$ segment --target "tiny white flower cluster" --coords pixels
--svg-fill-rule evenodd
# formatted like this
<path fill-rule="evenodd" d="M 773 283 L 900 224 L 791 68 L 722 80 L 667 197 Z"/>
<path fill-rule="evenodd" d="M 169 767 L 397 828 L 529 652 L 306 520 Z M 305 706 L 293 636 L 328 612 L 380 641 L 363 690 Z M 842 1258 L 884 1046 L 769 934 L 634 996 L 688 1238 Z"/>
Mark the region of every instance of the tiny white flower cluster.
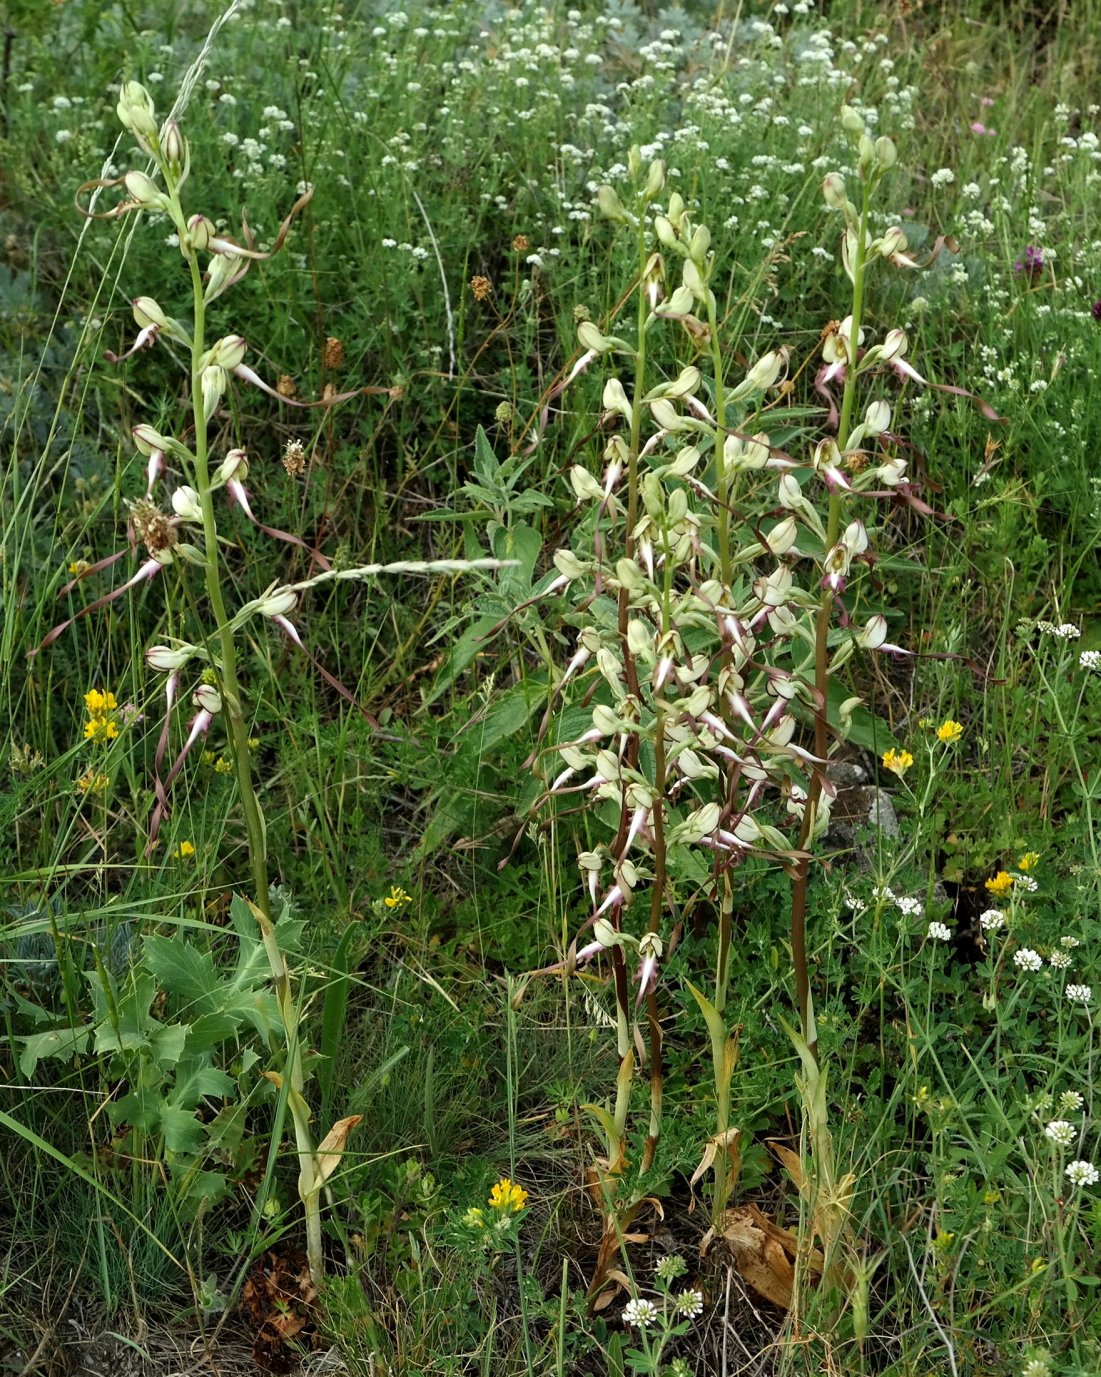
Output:
<path fill-rule="evenodd" d="M 1076 1135 L 1075 1126 L 1067 1120 L 1057 1119 L 1048 1123 L 1043 1131 L 1047 1138 L 1058 1146 L 1067 1147 L 1072 1143 Z"/>
<path fill-rule="evenodd" d="M 634 1298 L 627 1303 L 622 1313 L 622 1317 L 625 1324 L 644 1329 L 656 1323 L 659 1317 L 658 1307 L 652 1301 L 642 1298 Z"/>
<path fill-rule="evenodd" d="M 920 918 L 924 911 L 922 902 L 918 899 L 904 896 L 897 896 L 889 886 L 878 886 L 873 891 L 873 897 L 878 900 L 885 900 L 893 904 L 904 917 L 913 917 Z"/>
<path fill-rule="evenodd" d="M 1096 1184 L 1101 1176 L 1096 1166 L 1086 1160 L 1077 1160 L 1068 1164 L 1065 1170 L 1065 1175 L 1073 1186 L 1082 1187 Z"/>
<path fill-rule="evenodd" d="M 1063 970 L 1069 968 L 1071 961 L 1069 954 L 1064 951 L 1058 951 L 1052 953 L 1049 957 L 1049 963 L 1051 967 L 1057 970 Z"/>
<path fill-rule="evenodd" d="M 1077 640 L 1081 635 L 1081 629 L 1070 623 L 1064 623 L 1057 625 L 1045 620 L 1041 620 L 1036 622 L 1036 630 L 1045 635 L 1049 635 L 1059 640 Z"/>
<path fill-rule="evenodd" d="M 1101 671 L 1101 651 L 1095 650 L 1082 651 L 1079 657 L 1079 666 L 1083 669 L 1090 671 Z"/>
<path fill-rule="evenodd" d="M 933 941 L 948 942 L 951 938 L 951 933 L 949 928 L 943 923 L 934 921 L 928 925 L 927 934 L 928 939 Z"/>
<path fill-rule="evenodd" d="M 981 927 L 984 931 L 993 932 L 1005 926 L 1005 915 L 997 909 L 990 909 L 983 912 L 978 919 Z"/>
<path fill-rule="evenodd" d="M 1026 947 L 1018 949 L 1013 958 L 1014 963 L 1018 968 L 1032 972 L 1039 971 L 1043 965 L 1042 958 L 1035 950 Z"/>
<path fill-rule="evenodd" d="M 1065 994 L 1067 998 L 1073 1002 L 1078 1002 L 1084 1004 L 1089 1004 L 1092 999 L 1092 990 L 1091 986 L 1084 984 L 1068 984 L 1065 989 Z"/>

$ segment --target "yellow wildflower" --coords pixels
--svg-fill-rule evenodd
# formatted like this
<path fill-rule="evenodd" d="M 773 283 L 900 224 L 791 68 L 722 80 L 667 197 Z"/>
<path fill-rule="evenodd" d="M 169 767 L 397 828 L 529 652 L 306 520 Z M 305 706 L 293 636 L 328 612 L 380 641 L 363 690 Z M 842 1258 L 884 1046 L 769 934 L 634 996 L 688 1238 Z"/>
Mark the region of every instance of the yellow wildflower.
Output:
<path fill-rule="evenodd" d="M 892 748 L 885 752 L 882 757 L 882 764 L 888 770 L 901 776 L 914 762 L 912 754 L 905 750 L 896 751 Z"/>
<path fill-rule="evenodd" d="M 184 839 L 172 853 L 172 859 L 177 860 L 183 860 L 195 856 L 195 848 L 192 842 Z"/>
<path fill-rule="evenodd" d="M 472 1207 L 466 1211 L 463 1217 L 463 1223 L 468 1227 L 481 1229 L 485 1229 L 485 1221 L 482 1209 L 477 1207 Z"/>
<path fill-rule="evenodd" d="M 508 1178 L 503 1178 L 492 1187 L 488 1204 L 502 1214 L 511 1213 L 520 1213 L 524 1208 L 528 1198 L 528 1192 Z"/>
<path fill-rule="evenodd" d="M 1002 869 L 993 878 L 987 879 L 984 883 L 988 892 L 998 897 L 1003 897 L 1011 891 L 1014 883 L 1013 877 Z"/>
<path fill-rule="evenodd" d="M 412 901 L 412 897 L 399 886 L 393 886 L 388 896 L 384 897 L 383 902 L 386 907 L 394 909 Z"/>
<path fill-rule="evenodd" d="M 233 772 L 233 765 L 231 761 L 220 755 L 214 762 L 214 768 L 217 773 L 225 775 Z"/>
<path fill-rule="evenodd" d="M 101 715 L 106 711 L 112 711 L 118 707 L 114 693 L 108 692 L 104 693 L 97 689 L 93 689 L 84 694 L 84 699 L 88 713 L 93 717 Z"/>
<path fill-rule="evenodd" d="M 957 742 L 963 734 L 963 725 L 957 721 L 947 718 L 937 729 L 936 736 L 942 743 L 949 744 Z"/>
<path fill-rule="evenodd" d="M 90 770 L 76 780 L 76 788 L 81 793 L 99 793 L 104 791 L 110 782 L 109 776 L 101 772 L 94 772 Z"/>
<path fill-rule="evenodd" d="M 1017 864 L 1017 868 L 1022 871 L 1028 871 L 1035 867 L 1040 859 L 1039 854 L 1033 851 L 1029 851 L 1020 857 Z"/>
<path fill-rule="evenodd" d="M 119 736 L 119 730 L 117 724 L 109 718 L 96 716 L 89 719 L 84 725 L 84 739 L 91 741 L 109 741 L 115 739 Z"/>
<path fill-rule="evenodd" d="M 92 567 L 86 560 L 79 559 L 68 562 L 67 571 L 71 576 L 78 577 L 82 575 Z"/>

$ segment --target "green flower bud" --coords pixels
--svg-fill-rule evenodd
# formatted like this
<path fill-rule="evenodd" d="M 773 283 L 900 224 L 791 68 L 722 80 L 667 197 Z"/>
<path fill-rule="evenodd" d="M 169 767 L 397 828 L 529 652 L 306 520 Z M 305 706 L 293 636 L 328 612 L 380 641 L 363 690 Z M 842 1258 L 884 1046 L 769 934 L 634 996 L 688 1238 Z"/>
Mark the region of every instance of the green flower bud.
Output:
<path fill-rule="evenodd" d="M 841 124 L 846 133 L 858 138 L 865 133 L 865 125 L 863 119 L 852 107 L 845 105 L 841 111 Z"/>
<path fill-rule="evenodd" d="M 867 178 L 875 167 L 875 146 L 870 136 L 865 133 L 860 136 L 858 143 L 858 171 L 861 178 Z"/>
<path fill-rule="evenodd" d="M 208 365 L 201 373 L 201 389 L 204 413 L 209 420 L 216 412 L 227 385 L 228 380 L 225 369 L 217 365 Z"/>
<path fill-rule="evenodd" d="M 132 301 L 132 308 L 135 321 L 139 328 L 144 329 L 154 325 L 159 329 L 166 329 L 169 323 L 168 318 L 155 300 L 146 296 L 140 296 Z"/>
<path fill-rule="evenodd" d="M 196 251 L 201 252 L 208 250 L 210 240 L 216 235 L 216 228 L 211 220 L 202 215 L 194 215 L 187 221 L 187 238 L 191 248 Z"/>
<path fill-rule="evenodd" d="M 604 387 L 602 400 L 604 409 L 618 414 L 630 423 L 632 419 L 632 407 L 621 382 L 615 377 L 608 379 Z"/>
<path fill-rule="evenodd" d="M 154 103 L 146 88 L 140 82 L 132 81 L 124 83 L 116 109 L 120 122 L 143 142 L 156 140 L 158 134 Z"/>
<path fill-rule="evenodd" d="M 692 237 L 689 248 L 689 255 L 703 270 L 706 266 L 707 255 L 710 247 L 711 237 L 709 229 L 704 225 L 700 225 L 696 229 Z"/>
<path fill-rule="evenodd" d="M 660 160 L 654 160 L 650 165 L 646 183 L 642 193 L 644 200 L 648 202 L 654 201 L 664 188 L 666 176 L 666 167 L 664 162 Z"/>
<path fill-rule="evenodd" d="M 164 126 L 160 133 L 161 148 L 166 160 L 174 171 L 178 171 L 185 160 L 187 145 L 176 121 L 169 121 Z"/>
<path fill-rule="evenodd" d="M 134 202 L 143 209 L 166 209 L 168 203 L 151 178 L 141 171 L 128 171 L 123 179 L 127 191 Z"/>
<path fill-rule="evenodd" d="M 600 211 L 606 218 L 622 223 L 630 223 L 630 218 L 628 213 L 619 196 L 611 186 L 602 184 L 597 193 L 597 204 Z"/>
<path fill-rule="evenodd" d="M 171 440 L 158 432 L 150 425 L 143 423 L 133 428 L 132 433 L 137 448 L 143 457 L 151 457 L 154 452 L 163 452 L 169 449 L 172 444 Z"/>
<path fill-rule="evenodd" d="M 823 179 L 822 190 L 824 199 L 828 207 L 835 210 L 843 210 L 847 202 L 845 182 L 840 173 L 830 173 Z"/>

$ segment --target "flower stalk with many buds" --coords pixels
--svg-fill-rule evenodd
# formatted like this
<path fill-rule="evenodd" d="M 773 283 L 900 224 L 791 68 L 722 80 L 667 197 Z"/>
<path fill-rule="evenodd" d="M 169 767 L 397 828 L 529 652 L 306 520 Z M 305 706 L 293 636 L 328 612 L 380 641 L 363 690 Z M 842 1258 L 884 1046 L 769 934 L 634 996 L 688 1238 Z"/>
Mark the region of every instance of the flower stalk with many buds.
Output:
<path fill-rule="evenodd" d="M 781 864 L 793 878 L 791 947 L 802 1035 L 813 1056 L 815 1041 L 805 938 L 806 891 L 812 846 L 826 831 L 834 791 L 825 769 L 834 744 L 845 738 L 858 697 L 830 709 L 830 681 L 857 649 L 906 653 L 888 642 L 885 615 L 858 616 L 851 590 L 860 568 L 871 564 L 876 503 L 904 503 L 928 512 L 908 482 L 888 395 L 868 396 L 856 423 L 858 393 L 881 379 L 921 379 L 906 360 L 907 336 L 897 329 L 865 348 L 865 276 L 875 260 L 915 268 L 900 228 L 873 239 L 869 227 L 872 196 L 897 157 L 890 139 L 871 140 L 853 111 L 843 121 L 855 140 L 863 204 L 852 205 L 839 174 L 826 178 L 825 201 L 844 218 L 841 258 L 853 288 L 850 314 L 825 330 L 815 389 L 829 403 L 818 438 L 799 428 L 808 410 L 785 410 L 787 350 L 768 350 L 731 380 L 733 348 L 723 340 L 714 284 L 718 267 L 709 232 L 675 190 L 660 210 L 667 172 L 659 161 L 644 169 L 637 148 L 628 160 L 634 188 L 628 204 L 609 186 L 597 196 L 603 214 L 633 231 L 637 252 L 633 338 L 617 322 L 579 326 L 582 353 L 570 381 L 597 359 L 625 361 L 630 377 L 608 377 L 603 390 L 603 473 L 576 465 L 569 476 L 578 504 L 587 508 L 571 548 L 556 551 L 553 590 L 567 590 L 577 645 L 554 690 L 559 705 L 578 700 L 591 715 L 589 728 L 552 748 L 563 764 L 550 780 L 546 796 L 585 803 L 607 838 L 578 857 L 592 912 L 566 962 L 569 969 L 604 952 L 612 963 L 620 1068 L 612 1108 L 593 1106 L 606 1138 L 608 1176 L 623 1172 L 635 1054 L 645 1049 L 633 1025 L 631 967 L 650 1030 L 651 1114 L 641 1170 L 654 1158 L 661 1116 L 661 1039 L 656 990 L 660 969 L 693 907 L 705 901 L 719 914 L 716 965 L 711 995 L 689 986 L 709 1028 L 717 1122 L 695 1177 L 714 1172 L 713 1214 L 721 1219 L 738 1168 L 738 1132 L 729 1121 L 738 1036 L 727 1017 L 736 870 L 753 854 Z M 677 341 L 677 362 L 655 381 L 656 344 Z M 774 444 L 766 427 L 771 424 L 801 437 L 795 453 Z M 640 897 L 645 911 L 641 934 L 626 921 Z"/>
<path fill-rule="evenodd" d="M 369 579 L 381 573 L 455 573 L 477 568 L 500 568 L 503 561 L 409 561 L 333 571 L 328 560 L 299 537 L 264 525 L 254 515 L 245 486 L 250 464 L 243 449 L 231 449 L 219 463 L 212 460 L 207 434 L 233 378 L 257 386 L 286 405 L 312 405 L 281 396 L 244 363 L 248 344 L 239 334 L 227 333 L 208 344 L 207 309 L 246 274 L 252 262 L 268 258 L 282 246 L 295 216 L 309 203 L 312 190 L 301 196 L 281 225 L 271 250 L 258 251 L 245 221 L 240 242 L 218 233 L 208 216 L 185 213 L 181 195 L 191 168 L 189 143 L 174 120 L 159 126 L 151 96 L 138 82 L 126 82 L 117 105 L 119 119 L 151 161 L 149 171 L 130 171 L 120 178 L 87 183 L 82 190 L 122 185 L 129 198 L 105 213 L 107 219 L 151 209 L 171 218 L 191 287 L 192 327 L 167 314 L 153 298 L 139 295 L 132 304 L 138 335 L 131 349 L 107 358 L 117 363 L 164 337 L 188 353 L 193 439 L 190 446 L 145 424 L 134 427 L 133 442 L 146 463 L 146 494 L 130 504 L 130 544 L 143 543 L 148 556 L 130 579 L 84 607 L 78 616 L 88 615 L 171 566 L 201 569 L 208 620 L 191 642 L 178 639 L 146 650 L 148 668 L 165 676 L 166 712 L 156 753 L 155 806 L 150 824 L 149 849 L 170 809 L 169 792 L 192 750 L 219 717 L 224 721 L 246 830 L 253 894 L 249 904 L 261 932 L 282 1017 L 286 1056 L 283 1074 L 269 1073 L 287 1100 L 300 1165 L 299 1190 L 305 1217 L 309 1268 L 316 1281 L 323 1273 L 320 1203 L 323 1184 L 336 1168 L 356 1117 L 340 1121 L 315 1147 L 304 1092 L 306 1076 L 293 983 L 279 946 L 271 893 L 265 826 L 248 746 L 250 709 L 238 666 L 237 637 L 256 618 L 279 628 L 310 660 L 327 681 L 352 702 L 351 693 L 313 659 L 290 616 L 300 605 L 302 594 L 322 581 Z M 215 502 L 223 495 L 264 533 L 303 549 L 321 572 L 296 583 L 276 585 L 233 611 L 228 608 Z M 172 767 L 162 776 L 183 676 L 197 666 L 201 670 L 191 696 L 195 711 Z M 156 486 L 172 467 L 182 469 L 186 480 L 171 493 L 169 515 L 156 500 Z M 127 554 L 126 549 L 83 570 L 80 579 L 102 571 Z M 32 654 L 52 643 L 76 618 L 56 626 Z M 328 396 L 318 405 L 330 406 L 357 394 L 353 391 Z"/>

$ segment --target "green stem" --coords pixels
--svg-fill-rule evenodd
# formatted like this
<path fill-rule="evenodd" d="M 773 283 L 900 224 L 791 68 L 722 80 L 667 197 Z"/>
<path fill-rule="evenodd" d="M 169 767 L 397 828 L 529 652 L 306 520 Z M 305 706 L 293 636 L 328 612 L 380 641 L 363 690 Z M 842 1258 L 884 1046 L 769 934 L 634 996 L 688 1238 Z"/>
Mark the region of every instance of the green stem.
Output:
<path fill-rule="evenodd" d="M 861 211 L 857 227 L 857 243 L 853 266 L 853 290 L 849 350 L 837 440 L 838 448 L 843 451 L 848 443 L 856 394 L 858 346 L 864 303 L 866 225 L 869 212 L 871 189 L 870 182 L 864 185 Z M 813 1055 L 817 1060 L 817 1039 L 811 1036 L 809 1013 L 810 1005 L 810 984 L 806 950 L 806 905 L 809 880 L 809 856 L 796 862 L 796 875 L 793 885 L 791 919 L 791 946 L 802 1033 Z M 815 755 L 824 762 L 828 752 L 828 709 L 830 680 L 828 649 L 828 635 L 834 595 L 827 586 L 821 592 L 815 632 Z M 813 835 L 817 808 L 821 797 L 823 764 L 811 776 L 797 847 L 805 852 Z M 841 491 L 836 486 L 830 493 L 825 545 L 827 554 L 837 542 L 841 520 Z"/>
<path fill-rule="evenodd" d="M 304 1074 L 298 1030 L 299 1018 L 290 983 L 290 977 L 276 940 L 271 905 L 264 822 L 252 774 L 244 696 L 239 682 L 233 628 L 223 597 L 216 514 L 210 480 L 206 409 L 202 389 L 201 360 L 205 350 L 205 299 L 198 254 L 190 248 L 186 255 L 192 283 L 194 319 L 191 366 L 191 385 L 194 428 L 194 476 L 202 517 L 205 562 L 204 581 L 220 652 L 220 691 L 245 823 L 255 899 L 252 909 L 263 935 L 284 1028 L 286 1059 L 287 1102 L 292 1117 L 300 1165 L 299 1191 L 305 1214 L 308 1262 L 312 1278 L 317 1281 L 324 1272 L 320 1215 L 320 1188 L 304 1090 Z M 165 174 L 173 217 L 183 243 L 187 229 L 175 179 L 166 165 Z"/>
<path fill-rule="evenodd" d="M 249 856 L 257 906 L 271 919 L 265 831 L 252 775 L 243 697 L 237 674 L 236 652 L 231 621 L 227 614 L 221 586 L 221 569 L 213 495 L 210 488 L 207 424 L 198 363 L 205 349 L 205 306 L 201 274 L 196 253 L 187 255 L 192 278 L 194 305 L 194 332 L 192 346 L 192 389 L 195 436 L 194 449 L 196 486 L 203 518 L 206 593 L 214 616 L 221 657 L 221 692 L 246 827 Z"/>
<path fill-rule="evenodd" d="M 716 422 L 714 448 L 716 483 L 718 534 L 721 580 L 724 588 L 729 588 L 731 576 L 730 536 L 729 531 L 729 475 L 725 467 L 726 412 L 725 383 L 714 293 L 708 285 L 707 314 L 714 385 Z"/>

